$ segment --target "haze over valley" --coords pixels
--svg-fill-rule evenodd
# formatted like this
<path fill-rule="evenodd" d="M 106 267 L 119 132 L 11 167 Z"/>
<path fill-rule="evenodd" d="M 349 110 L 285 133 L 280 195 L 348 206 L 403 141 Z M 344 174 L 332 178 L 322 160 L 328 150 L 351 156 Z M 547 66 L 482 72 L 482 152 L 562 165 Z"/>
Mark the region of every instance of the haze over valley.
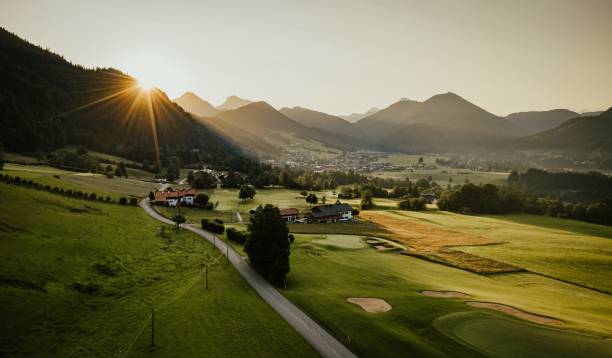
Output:
<path fill-rule="evenodd" d="M 0 294 L 0 356 L 15 357 L 393 357 L 609 357 L 612 349 L 612 61 L 610 1 L 376 1 L 130 1 L 8 0 L 0 3 Z"/>

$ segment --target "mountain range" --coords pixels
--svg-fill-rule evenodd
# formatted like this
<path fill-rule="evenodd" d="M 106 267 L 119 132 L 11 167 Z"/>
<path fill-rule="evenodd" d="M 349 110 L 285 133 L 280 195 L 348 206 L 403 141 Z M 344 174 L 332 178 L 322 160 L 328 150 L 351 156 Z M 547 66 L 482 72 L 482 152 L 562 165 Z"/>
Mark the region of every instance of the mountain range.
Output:
<path fill-rule="evenodd" d="M 72 64 L 59 55 L 31 44 L 0 28 L 0 124 L 4 130 L 0 132 L 0 145 L 6 150 L 18 152 L 50 151 L 68 145 L 85 145 L 89 148 L 138 160 L 164 158 L 177 154 L 187 161 L 229 162 L 228 158 L 242 155 L 238 147 L 260 154 L 278 154 L 282 147 L 290 147 L 298 141 L 321 144 L 342 150 L 369 149 L 409 152 L 461 152 L 504 148 L 550 150 L 560 150 L 582 156 L 610 156 L 610 110 L 600 114 L 588 115 L 565 110 L 513 113 L 505 118 L 497 116 L 453 93 L 438 94 L 422 102 L 402 99 L 381 110 L 377 110 L 353 123 L 341 117 L 301 107 L 283 108 L 279 111 L 265 102 L 254 102 L 231 95 L 217 108 L 189 91 L 172 102 L 162 90 L 142 90 L 135 79 L 115 69 L 88 69 Z"/>
<path fill-rule="evenodd" d="M 375 107 L 372 107 L 367 111 L 363 113 L 354 113 L 347 115 L 339 115 L 337 116 L 351 123 L 354 123 L 366 117 L 374 114 L 379 111 L 380 111 L 380 109 Z"/>
<path fill-rule="evenodd" d="M 169 100 L 165 93 L 157 89 L 145 90 L 139 87 L 137 80 L 115 69 L 88 69 L 70 63 L 60 56 L 32 44 L 5 30 L 0 28 L 0 125 L 0 143 L 5 150 L 19 152 L 51 151 L 70 145 L 84 145 L 88 148 L 137 160 L 165 161 L 171 156 L 179 156 L 186 162 L 204 161 L 214 164 L 221 164 L 226 160 L 242 155 L 239 149 L 206 127 L 201 125 L 178 105 Z"/>

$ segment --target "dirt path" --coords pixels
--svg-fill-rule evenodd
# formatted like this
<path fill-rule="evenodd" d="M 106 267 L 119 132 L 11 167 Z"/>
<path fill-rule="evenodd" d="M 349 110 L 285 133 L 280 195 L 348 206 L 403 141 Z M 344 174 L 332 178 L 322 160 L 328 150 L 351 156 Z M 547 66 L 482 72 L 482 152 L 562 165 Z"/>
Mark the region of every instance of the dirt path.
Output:
<path fill-rule="evenodd" d="M 234 267 L 257 293 L 266 302 L 282 317 L 324 357 L 345 357 L 356 358 L 356 356 L 318 324 L 288 300 L 275 288 L 266 281 L 257 273 L 250 266 L 232 247 L 221 240 L 217 239 L 215 235 L 191 225 L 181 224 L 181 227 L 193 232 L 206 239 L 228 258 L 230 262 Z M 157 220 L 170 225 L 174 225 L 174 222 L 164 217 L 155 211 L 150 205 L 147 199 L 143 199 L 140 204 L 147 214 Z"/>

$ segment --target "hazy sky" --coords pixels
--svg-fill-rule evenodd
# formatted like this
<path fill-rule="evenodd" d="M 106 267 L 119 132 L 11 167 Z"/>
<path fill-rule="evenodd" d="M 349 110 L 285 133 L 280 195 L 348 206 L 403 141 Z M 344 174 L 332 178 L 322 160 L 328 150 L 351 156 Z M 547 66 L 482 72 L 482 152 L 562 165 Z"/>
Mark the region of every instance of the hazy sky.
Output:
<path fill-rule="evenodd" d="M 216 105 L 231 94 L 254 100 L 264 100 L 277 107 L 298 105 L 336 114 L 363 111 L 373 106 L 383 107 L 403 97 L 423 100 L 437 93 L 452 91 L 496 114 L 535 109 L 568 108 L 575 110 L 597 110 L 612 106 L 612 0 L 593 1 L 565 0 L 463 1 L 458 0 L 436 1 L 290 1 L 122 1 L 0 0 L 0 25 L 34 43 L 64 55 L 70 61 L 88 66 L 115 67 L 154 84 L 174 98 L 189 89 Z"/>

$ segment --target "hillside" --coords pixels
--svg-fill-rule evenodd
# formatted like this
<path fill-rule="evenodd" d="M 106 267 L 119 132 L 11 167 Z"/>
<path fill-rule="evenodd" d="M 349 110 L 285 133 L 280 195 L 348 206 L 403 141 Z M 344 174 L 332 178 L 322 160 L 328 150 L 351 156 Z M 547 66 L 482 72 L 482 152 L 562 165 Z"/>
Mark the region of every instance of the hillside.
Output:
<path fill-rule="evenodd" d="M 552 109 L 554 110 L 541 111 L 515 112 L 506 117 L 509 121 L 527 131 L 528 134 L 533 134 L 557 127 L 562 123 L 570 119 L 581 116 L 577 113 L 566 109 Z"/>
<path fill-rule="evenodd" d="M 204 161 L 218 165 L 231 156 L 240 155 L 238 150 L 223 139 L 198 123 L 180 107 L 168 99 L 165 93 L 157 89 L 147 91 L 140 88 L 136 80 L 115 69 L 87 69 L 70 63 L 60 56 L 31 44 L 0 28 L 0 126 L 5 129 L 0 132 L 0 141 L 5 150 L 20 152 L 48 151 L 69 145 L 84 145 L 91 149 L 140 161 L 144 159 L 163 161 L 171 155 L 179 155 L 185 162 Z"/>
<path fill-rule="evenodd" d="M 612 107 L 603 113 L 597 116 L 592 116 L 580 117 L 569 120 L 557 127 L 528 137 L 519 139 L 515 143 L 515 148 L 523 149 L 552 150 L 562 152 L 568 155 L 575 156 L 593 158 L 612 158 L 612 111 Z"/>
<path fill-rule="evenodd" d="M 364 138 L 364 133 L 355 125 L 339 117 L 316 111 L 300 107 L 294 107 L 292 108 L 282 108 L 280 112 L 296 122 L 306 127 L 316 128 L 325 130 L 329 132 L 341 135 L 353 137 L 357 140 Z"/>
<path fill-rule="evenodd" d="M 438 151 L 468 150 L 472 148 L 479 148 L 488 146 L 497 142 L 498 140 L 521 136 L 525 131 L 502 118 L 496 116 L 452 93 L 447 93 L 434 96 L 423 102 L 407 100 L 397 102 L 375 114 L 357 122 L 357 126 L 370 136 L 370 139 L 384 144 L 388 148 L 406 151 L 415 151 L 419 150 Z"/>
<path fill-rule="evenodd" d="M 219 111 L 213 106 L 208 102 L 204 100 L 192 92 L 185 92 L 183 95 L 175 99 L 174 102 L 180 105 L 186 111 L 196 115 L 206 117 L 215 116 Z"/>
<path fill-rule="evenodd" d="M 246 105 L 252 103 L 252 101 L 240 98 L 241 97 L 235 96 L 230 96 L 220 105 L 216 107 L 219 111 L 224 111 L 237 109 Z"/>
<path fill-rule="evenodd" d="M 375 107 L 372 107 L 367 111 L 363 113 L 357 113 L 357 112 L 346 115 L 339 115 L 337 116 L 351 123 L 355 123 L 360 120 L 364 118 L 372 115 L 380 111 L 380 109 Z"/>
<path fill-rule="evenodd" d="M 334 148 L 345 149 L 351 149 L 361 144 L 352 137 L 337 134 L 324 130 L 305 126 L 289 118 L 264 101 L 250 103 L 234 110 L 223 111 L 213 118 L 199 118 L 199 120 L 233 143 L 245 149 L 261 154 L 276 156 L 283 147 L 293 144 L 292 138 L 298 138 L 308 141 L 315 141 Z"/>

